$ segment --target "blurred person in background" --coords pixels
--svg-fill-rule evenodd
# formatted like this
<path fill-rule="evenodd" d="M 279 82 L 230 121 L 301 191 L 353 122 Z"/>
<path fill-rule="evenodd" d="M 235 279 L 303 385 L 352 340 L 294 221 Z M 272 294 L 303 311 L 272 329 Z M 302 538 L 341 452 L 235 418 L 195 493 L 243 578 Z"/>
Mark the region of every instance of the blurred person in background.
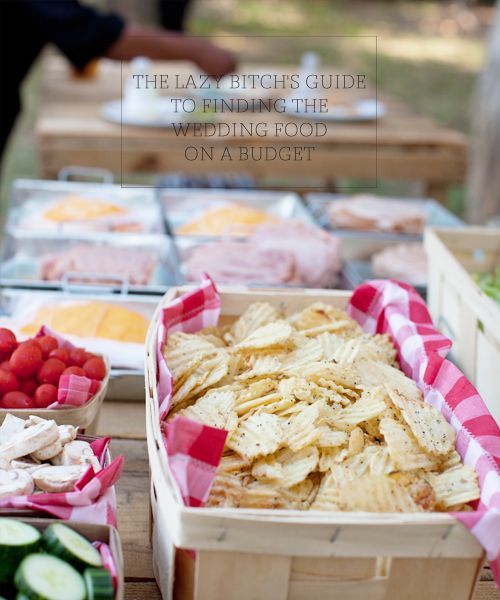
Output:
<path fill-rule="evenodd" d="M 162 26 L 167 29 L 174 31 L 183 31 L 187 12 L 189 4 L 189 0 L 158 0 L 159 20 Z"/>
<path fill-rule="evenodd" d="M 45 45 L 52 42 L 62 52 L 77 70 L 82 70 L 96 58 L 105 57 L 116 60 L 129 60 L 137 56 L 144 56 L 159 60 L 190 60 L 210 76 L 220 76 L 234 71 L 236 64 L 232 54 L 203 39 L 161 29 L 156 29 L 126 22 L 122 17 L 115 13 L 102 14 L 76 0 L 0 0 L 0 73 L 2 84 L 0 100 L 0 159 L 20 108 L 20 86 L 32 65 Z M 169 9 L 164 2 L 164 11 Z"/>

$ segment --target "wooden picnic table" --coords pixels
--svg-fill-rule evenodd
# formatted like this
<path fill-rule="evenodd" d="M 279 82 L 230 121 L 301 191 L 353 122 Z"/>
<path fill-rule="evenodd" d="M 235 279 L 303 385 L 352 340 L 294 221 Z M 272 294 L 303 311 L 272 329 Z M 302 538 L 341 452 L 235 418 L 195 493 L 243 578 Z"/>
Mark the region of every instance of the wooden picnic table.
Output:
<path fill-rule="evenodd" d="M 307 178 L 318 178 L 323 182 L 340 178 L 363 179 L 371 186 L 378 179 L 420 181 L 425 184 L 428 195 L 442 199 L 450 185 L 463 182 L 466 162 L 466 138 L 462 133 L 443 127 L 430 118 L 416 115 L 402 103 L 378 90 L 378 98 L 387 106 L 387 114 L 377 122 L 353 123 L 328 123 L 328 134 L 316 139 L 275 137 L 259 138 L 238 137 L 213 139 L 177 136 L 172 129 L 134 127 L 107 122 L 100 114 L 104 101 L 121 98 L 122 68 L 121 63 L 104 60 L 100 63 L 98 75 L 92 79 L 73 79 L 67 64 L 59 57 L 50 56 L 45 62 L 42 78 L 41 108 L 36 125 L 36 131 L 42 176 L 54 178 L 63 166 L 75 165 L 107 168 L 117 174 L 181 171 L 188 173 L 244 171 L 258 179 L 296 178 L 298 174 L 307 173 Z M 257 147 L 264 145 L 293 146 L 315 145 L 316 149 L 310 162 L 300 164 L 293 161 L 187 161 L 183 151 L 191 143 L 195 145 L 208 143 L 218 149 L 227 145 L 233 147 L 241 144 Z M 246 123 L 265 120 L 271 123 L 292 120 L 300 124 L 299 119 L 274 113 L 230 113 L 217 116 L 220 121 Z M 186 63 L 154 63 L 153 73 L 170 74 L 192 72 L 192 68 Z M 291 71 L 289 67 L 266 65 L 267 73 L 285 73 Z M 264 72 L 263 66 L 242 66 L 242 72 Z M 368 91 L 363 95 L 374 98 L 374 89 Z M 360 99 L 363 93 L 356 90 L 356 99 Z"/>
<path fill-rule="evenodd" d="M 145 437 L 145 407 L 143 403 L 135 402 L 117 402 L 105 401 L 102 408 L 97 432 L 101 435 L 108 435 L 113 438 L 111 449 L 113 455 L 122 454 L 125 458 L 125 467 L 121 478 L 117 485 L 118 507 L 118 525 L 123 547 L 125 566 L 125 600 L 156 600 L 162 598 L 153 577 L 152 562 L 152 553 L 149 534 L 149 495 L 150 491 L 148 458 Z M 490 569 L 486 565 L 482 571 L 473 600 L 500 600 L 500 592 L 495 589 Z"/>

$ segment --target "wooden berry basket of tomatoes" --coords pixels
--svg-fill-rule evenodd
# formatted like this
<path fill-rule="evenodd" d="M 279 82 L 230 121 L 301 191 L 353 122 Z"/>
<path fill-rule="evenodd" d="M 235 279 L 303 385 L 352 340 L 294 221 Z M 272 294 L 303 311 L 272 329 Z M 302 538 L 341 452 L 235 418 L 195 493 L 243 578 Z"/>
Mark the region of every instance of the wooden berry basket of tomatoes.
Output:
<path fill-rule="evenodd" d="M 81 348 L 73 347 L 50 335 L 43 335 L 20 342 L 10 330 L 0 327 L 0 425 L 8 413 L 24 418 L 33 415 L 55 420 L 59 424 L 70 424 L 79 427 L 81 432 L 92 433 L 96 428 L 98 414 L 108 386 L 110 366 L 106 357 L 90 353 Z M 96 391 L 86 402 L 80 405 L 67 404 L 49 409 L 57 401 L 61 380 L 63 375 L 72 375 L 71 381 L 78 389 L 78 384 L 90 380 Z"/>

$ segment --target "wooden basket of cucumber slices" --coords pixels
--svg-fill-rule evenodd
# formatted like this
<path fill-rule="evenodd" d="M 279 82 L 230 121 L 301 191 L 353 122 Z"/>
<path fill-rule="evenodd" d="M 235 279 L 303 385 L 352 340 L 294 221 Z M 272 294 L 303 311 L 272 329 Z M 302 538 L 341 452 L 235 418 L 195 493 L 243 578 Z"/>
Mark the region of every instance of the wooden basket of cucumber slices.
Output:
<path fill-rule="evenodd" d="M 24 518 L 0 518 L 0 596 L 1 600 L 36 598 L 40 600 L 84 600 L 92 598 L 98 599 L 123 600 L 124 592 L 123 560 L 119 535 L 115 528 L 105 525 Z"/>

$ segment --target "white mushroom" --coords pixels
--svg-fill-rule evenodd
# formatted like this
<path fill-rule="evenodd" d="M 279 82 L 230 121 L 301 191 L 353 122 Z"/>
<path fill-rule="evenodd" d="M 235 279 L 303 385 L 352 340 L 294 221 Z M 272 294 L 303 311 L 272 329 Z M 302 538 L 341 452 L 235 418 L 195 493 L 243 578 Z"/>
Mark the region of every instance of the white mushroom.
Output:
<path fill-rule="evenodd" d="M 17 433 L 23 430 L 25 426 L 25 422 L 24 420 L 13 415 L 8 413 L 5 418 L 0 428 L 0 445 L 6 443 Z"/>
<path fill-rule="evenodd" d="M 17 433 L 7 442 L 0 446 L 0 458 L 10 461 L 33 453 L 53 443 L 59 439 L 59 432 L 55 421 L 51 420 L 43 420 L 43 421 L 29 427 Z"/>
<path fill-rule="evenodd" d="M 10 470 L 0 470 L 0 499 L 6 498 L 11 496 L 28 495 L 34 492 L 34 483 L 31 474 L 24 470 L 20 469 L 12 469 Z"/>
<path fill-rule="evenodd" d="M 22 460 L 13 460 L 10 464 L 11 469 L 20 469 L 25 471 L 31 474 L 36 470 L 45 466 L 36 461 L 29 458 L 26 458 Z"/>
<path fill-rule="evenodd" d="M 58 465 L 71 465 L 92 466 L 95 472 L 101 470 L 101 466 L 89 443 L 81 440 L 75 440 L 65 445 L 62 451 L 61 455 L 57 456 L 52 462 Z"/>
<path fill-rule="evenodd" d="M 33 473 L 33 478 L 37 487 L 42 491 L 52 493 L 68 492 L 72 490 L 77 482 L 85 472 L 87 467 L 76 465 L 70 466 L 45 466 L 38 469 Z"/>
<path fill-rule="evenodd" d="M 59 425 L 58 427 L 61 444 L 64 445 L 68 443 L 73 441 L 76 437 L 79 428 L 72 425 Z"/>
<path fill-rule="evenodd" d="M 35 459 L 42 461 L 48 461 L 62 452 L 63 446 L 59 438 L 56 441 L 32 453 L 31 456 Z"/>

